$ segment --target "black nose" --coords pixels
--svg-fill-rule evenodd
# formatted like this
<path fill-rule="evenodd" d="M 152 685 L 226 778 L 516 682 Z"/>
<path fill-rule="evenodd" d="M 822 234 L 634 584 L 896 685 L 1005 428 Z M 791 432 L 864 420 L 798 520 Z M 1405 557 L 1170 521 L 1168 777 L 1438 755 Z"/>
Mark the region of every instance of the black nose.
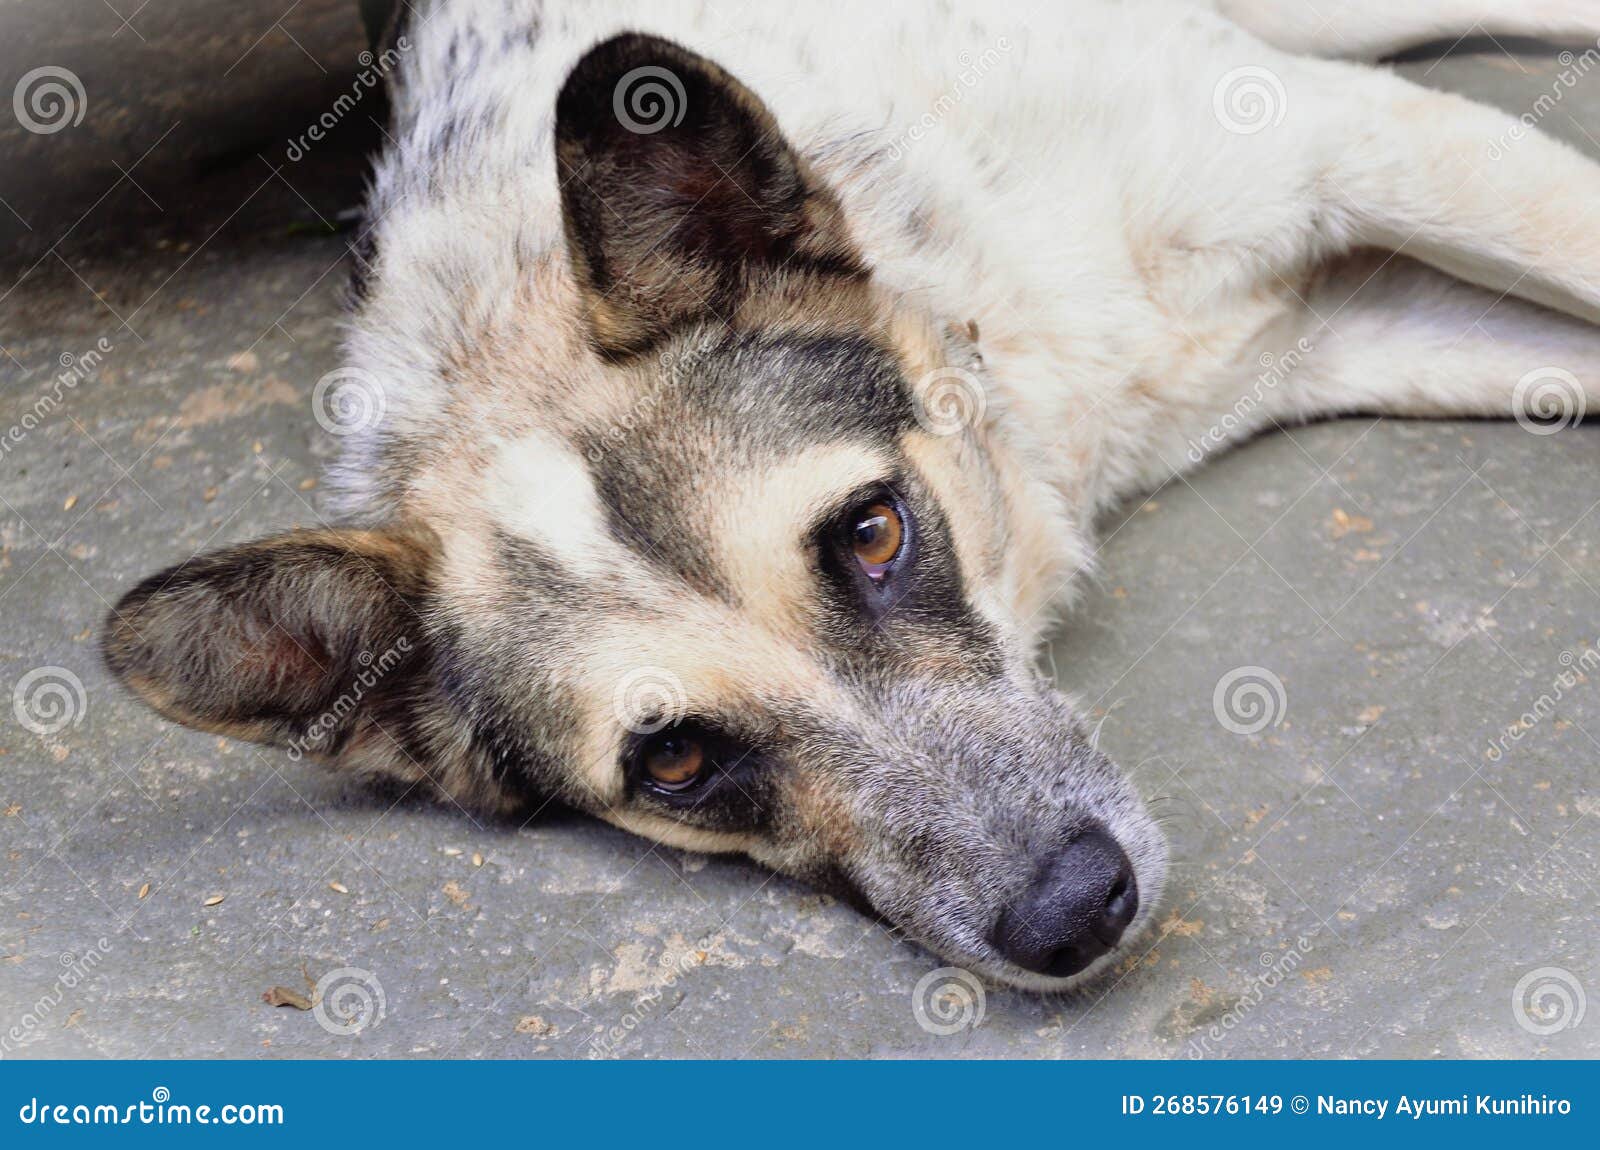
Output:
<path fill-rule="evenodd" d="M 1125 853 L 1103 829 L 1093 827 L 1076 836 L 1001 916 L 994 935 L 995 945 L 1006 958 L 1024 969 L 1060 978 L 1077 973 L 1114 947 L 1137 912 L 1138 894 L 1132 867 Z"/>

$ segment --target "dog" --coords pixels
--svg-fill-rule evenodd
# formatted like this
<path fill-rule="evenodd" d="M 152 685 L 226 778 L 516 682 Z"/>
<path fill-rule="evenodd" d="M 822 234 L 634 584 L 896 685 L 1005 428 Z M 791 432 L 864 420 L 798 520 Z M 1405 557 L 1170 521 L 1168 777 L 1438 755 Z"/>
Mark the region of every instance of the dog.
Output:
<path fill-rule="evenodd" d="M 510 815 L 557 801 L 674 848 L 739 854 L 856 903 L 939 956 L 1003 985 L 1063 991 L 1112 966 L 1154 919 L 1169 864 L 1164 835 L 1141 797 L 1034 661 L 1042 636 L 1094 559 L 1094 523 L 1118 505 L 1271 426 L 1348 414 L 1530 417 L 1600 396 L 1558 366 L 1600 356 L 1600 231 L 1580 223 L 1600 198 L 1600 167 L 1504 113 L 1412 85 L 1369 61 L 1474 26 L 1451 0 L 1351 0 L 1332 17 L 1268 0 L 1091 0 L 1026 8 L 950 0 L 934 7 L 455 0 L 404 5 L 387 41 L 393 126 L 374 173 L 356 263 L 344 367 L 323 380 L 343 451 L 330 477 L 336 523 L 195 556 L 138 584 L 106 619 L 102 652 L 112 673 L 164 717 Z M 1595 38 L 1600 13 L 1585 3 L 1507 2 L 1488 31 Z"/>

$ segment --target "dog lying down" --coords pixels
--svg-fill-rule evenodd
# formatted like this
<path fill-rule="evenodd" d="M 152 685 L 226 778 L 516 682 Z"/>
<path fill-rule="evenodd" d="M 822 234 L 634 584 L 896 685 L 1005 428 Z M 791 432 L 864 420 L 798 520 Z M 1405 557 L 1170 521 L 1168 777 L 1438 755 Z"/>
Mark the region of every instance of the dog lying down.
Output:
<path fill-rule="evenodd" d="M 850 4 L 758 5 L 453 0 L 418 4 L 391 34 L 392 141 L 375 166 L 337 402 L 344 455 L 331 476 L 339 523 L 196 556 L 137 585 L 108 618 L 102 645 L 113 673 L 165 717 L 511 814 L 558 800 L 650 839 L 694 851 L 735 852 L 852 900 L 948 960 L 1017 987 L 1062 990 L 1113 964 L 1153 919 L 1168 865 L 1164 839 L 1141 799 L 1033 661 L 1043 631 L 1093 557 L 1092 526 L 1104 512 L 1267 426 L 1360 411 L 1395 416 L 1513 416 L 1531 371 L 1600 358 L 1600 231 L 1581 223 L 1600 198 L 1600 167 L 1500 113 L 1354 62 L 1473 26 L 1456 0 L 1351 0 L 1327 23 L 1307 6 L 1248 0 L 1007 5 L 951 0 L 931 14 Z M 1508 0 L 1488 31 L 1595 38 L 1600 12 L 1570 3 Z M 1261 355 L 1298 359 L 1276 387 L 1256 387 Z"/>

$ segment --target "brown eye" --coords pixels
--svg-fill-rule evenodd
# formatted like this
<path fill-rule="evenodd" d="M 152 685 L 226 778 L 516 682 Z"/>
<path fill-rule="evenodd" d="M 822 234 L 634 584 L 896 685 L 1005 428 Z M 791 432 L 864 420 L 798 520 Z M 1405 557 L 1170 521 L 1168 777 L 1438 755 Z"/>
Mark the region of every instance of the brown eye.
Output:
<path fill-rule="evenodd" d="M 705 756 L 702 744 L 696 739 L 682 732 L 668 731 L 657 735 L 644 750 L 643 759 L 645 768 L 654 784 L 662 789 L 673 791 L 686 789 L 700 777 L 705 764 Z"/>
<path fill-rule="evenodd" d="M 851 543 L 854 554 L 869 576 L 881 577 L 883 570 L 899 553 L 904 535 L 903 523 L 897 511 L 887 503 L 875 502 L 862 509 L 856 516 L 851 532 Z"/>

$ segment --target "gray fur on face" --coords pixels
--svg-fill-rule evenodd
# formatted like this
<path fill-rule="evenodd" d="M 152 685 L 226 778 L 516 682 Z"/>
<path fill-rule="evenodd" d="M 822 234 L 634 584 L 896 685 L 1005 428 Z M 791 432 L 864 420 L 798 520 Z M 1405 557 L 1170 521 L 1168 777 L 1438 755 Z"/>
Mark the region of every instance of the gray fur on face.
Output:
<path fill-rule="evenodd" d="M 995 927 L 1054 856 L 1086 828 L 1104 827 L 1134 862 L 1145 923 L 1165 877 L 1162 838 L 1126 779 L 1093 747 L 1065 701 L 1031 668 L 1016 583 L 1043 577 L 1031 548 L 1051 496 L 1020 477 L 986 422 L 937 435 L 919 424 L 914 381 L 933 367 L 981 371 L 975 326 L 939 320 L 871 282 L 830 187 L 787 145 L 760 100 L 708 61 L 652 37 L 618 36 L 583 57 L 556 101 L 569 115 L 504 149 L 517 187 L 533 186 L 523 153 L 554 151 L 565 174 L 548 218 L 519 220 L 516 243 L 488 243 L 450 226 L 455 211 L 483 195 L 471 176 L 506 124 L 497 88 L 450 79 L 433 107 L 402 82 L 395 130 L 410 143 L 384 158 L 373 203 L 383 211 L 350 346 L 360 371 L 381 382 L 385 416 L 348 440 L 343 489 L 368 530 L 295 535 L 218 553 L 145 582 L 106 641 L 112 669 L 162 713 L 205 729 L 298 746 L 371 647 L 407 639 L 402 669 L 341 713 L 337 735 L 311 747 L 339 764 L 501 810 L 532 811 L 551 798 L 691 850 L 739 850 L 774 868 L 847 893 L 945 957 L 1017 984 L 1060 989 L 1068 980 L 1030 974 L 999 956 Z M 667 722 L 697 729 L 718 751 L 715 784 L 687 800 L 640 785 L 637 728 L 613 698 L 619 681 L 642 667 L 680 688 Z M 609 118 L 613 73 L 655 61 L 669 60 L 712 107 L 680 134 L 620 134 Z M 854 511 L 886 502 L 898 509 L 906 539 L 892 571 L 875 583 L 854 566 L 847 541 Z M 537 53 L 534 40 L 461 30 L 423 57 L 444 76 Z M 198 611 L 212 623 L 200 634 L 183 624 Z"/>
<path fill-rule="evenodd" d="M 606 430 L 581 436 L 576 445 L 587 460 L 612 533 L 644 560 L 660 566 L 665 574 L 728 599 L 737 599 L 737 589 L 719 581 L 703 529 L 692 520 L 695 489 L 723 472 L 777 464 L 804 448 L 849 442 L 868 450 L 888 450 L 896 435 L 912 425 L 911 405 L 892 355 L 860 335 L 812 336 L 734 332 L 720 326 L 686 332 L 662 353 L 648 390 L 653 402 L 633 416 L 625 433 L 609 437 Z"/>
<path fill-rule="evenodd" d="M 1165 883 L 1165 839 L 1125 775 L 1091 741 L 1060 692 L 1013 661 L 1003 675 L 880 679 L 861 686 L 862 714 L 853 724 L 832 723 L 816 732 L 808 748 L 844 793 L 860 852 L 835 864 L 878 912 L 938 953 L 1008 982 L 1058 989 L 1064 981 L 1021 972 L 996 951 L 991 940 L 1000 915 L 1017 904 L 1040 871 L 1079 833 L 1096 824 L 1105 827 L 1134 863 L 1142 905 L 1129 936 L 1146 923 Z"/>

